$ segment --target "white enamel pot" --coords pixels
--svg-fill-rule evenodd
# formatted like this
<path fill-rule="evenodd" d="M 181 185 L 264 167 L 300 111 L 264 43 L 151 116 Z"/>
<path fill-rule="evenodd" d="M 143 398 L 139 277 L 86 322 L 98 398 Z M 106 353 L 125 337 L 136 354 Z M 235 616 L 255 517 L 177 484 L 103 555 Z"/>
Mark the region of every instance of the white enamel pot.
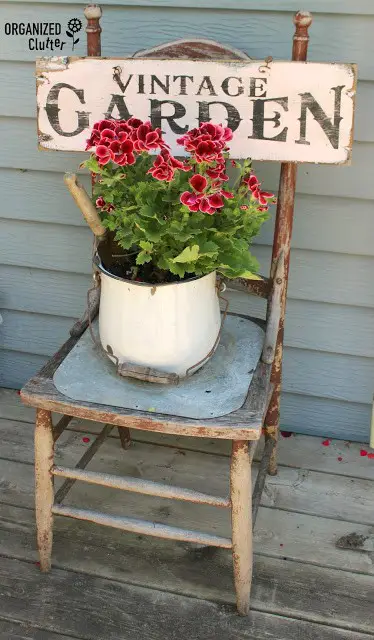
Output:
<path fill-rule="evenodd" d="M 97 267 L 101 270 L 101 291 L 99 315 L 99 325 L 100 339 L 103 347 L 121 361 L 125 361 L 185 377 L 189 369 L 205 358 L 216 343 L 220 328 L 221 320 L 215 271 L 205 276 L 174 283 L 154 285 L 122 279 L 109 273 L 100 263 Z"/>

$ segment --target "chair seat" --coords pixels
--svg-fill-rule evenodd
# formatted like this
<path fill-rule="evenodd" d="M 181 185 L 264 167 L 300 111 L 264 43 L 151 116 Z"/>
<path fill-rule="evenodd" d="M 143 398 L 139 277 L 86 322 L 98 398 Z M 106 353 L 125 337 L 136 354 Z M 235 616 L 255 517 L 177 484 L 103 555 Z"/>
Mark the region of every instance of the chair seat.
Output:
<path fill-rule="evenodd" d="M 184 380 L 178 385 L 161 385 L 120 377 L 116 373 L 114 364 L 94 346 L 88 331 L 71 344 L 71 338 L 38 375 L 31 379 L 21 391 L 22 400 L 30 405 L 84 418 L 128 427 L 192 436 L 256 440 L 260 437 L 263 420 L 270 394 L 270 367 L 260 361 L 264 337 L 264 333 L 261 322 L 234 314 L 228 314 L 218 348 L 209 362 L 191 377 Z"/>

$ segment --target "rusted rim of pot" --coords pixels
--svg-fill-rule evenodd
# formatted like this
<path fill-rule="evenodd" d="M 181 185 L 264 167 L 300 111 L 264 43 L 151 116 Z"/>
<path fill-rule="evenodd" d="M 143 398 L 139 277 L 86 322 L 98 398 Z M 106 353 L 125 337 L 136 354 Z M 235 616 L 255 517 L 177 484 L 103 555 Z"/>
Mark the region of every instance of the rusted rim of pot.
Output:
<path fill-rule="evenodd" d="M 114 279 L 133 285 L 144 287 L 148 287 L 152 288 L 157 287 L 164 287 L 176 285 L 181 285 L 185 284 L 201 279 L 210 275 L 215 272 L 213 272 L 200 276 L 195 276 L 184 280 L 166 283 L 151 283 L 136 281 L 118 276 L 112 273 L 105 268 L 101 261 L 100 256 L 96 253 L 93 258 L 93 263 L 96 268 L 103 273 L 108 276 Z"/>

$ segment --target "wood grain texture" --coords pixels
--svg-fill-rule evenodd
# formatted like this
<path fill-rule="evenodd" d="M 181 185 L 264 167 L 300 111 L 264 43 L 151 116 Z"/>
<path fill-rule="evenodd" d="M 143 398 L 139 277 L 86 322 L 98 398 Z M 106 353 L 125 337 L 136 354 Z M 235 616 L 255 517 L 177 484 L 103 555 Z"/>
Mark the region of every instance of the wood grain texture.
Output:
<path fill-rule="evenodd" d="M 36 413 L 35 442 L 35 508 L 37 528 L 37 541 L 40 563 L 40 568 L 42 572 L 48 572 L 51 567 L 51 558 L 53 534 L 53 522 L 52 509 L 54 498 L 54 479 L 51 472 L 54 458 L 54 443 L 52 427 L 51 414 L 43 409 L 38 409 Z"/>
<path fill-rule="evenodd" d="M 207 10 L 201 7 L 198 13 L 185 8 L 155 7 L 126 7 L 106 6 L 102 17 L 103 37 L 103 53 L 109 57 L 131 55 L 140 48 L 155 46 L 178 38 L 203 36 L 242 49 L 253 57 L 264 58 L 269 55 L 279 59 L 289 59 L 293 26 L 290 13 L 284 11 L 271 13 L 260 11 L 262 4 L 258 3 L 251 13 L 240 11 L 227 12 L 223 9 Z M 359 15 L 341 15 L 333 12 L 321 16 L 313 23 L 313 33 L 308 56 L 311 60 L 332 62 L 339 61 L 353 61 L 359 65 L 361 79 L 374 80 L 374 75 L 370 59 L 373 55 L 372 18 L 368 16 L 364 19 Z M 1 60 L 31 61 L 35 59 L 35 53 L 24 46 L 24 37 L 12 37 L 1 52 Z M 34 18 L 32 3 L 16 4 L 3 7 L 1 19 L 5 22 L 32 22 Z M 50 4 L 44 9 L 50 20 L 66 24 L 71 15 L 71 8 L 67 5 Z M 83 37 L 74 50 L 76 55 L 85 55 L 85 43 Z M 128 28 L 127 38 L 123 38 L 122 24 L 125 19 Z M 82 16 L 81 7 L 77 8 L 76 15 Z M 334 31 L 334 40 L 330 37 Z"/>
<path fill-rule="evenodd" d="M 1 607 L 2 615 L 20 622 L 36 623 L 48 630 L 56 632 L 62 631 L 85 639 L 95 638 L 118 639 L 118 628 L 124 634 L 142 639 L 168 637 L 172 628 L 178 637 L 200 638 L 221 638 L 227 640 L 248 638 L 251 622 L 236 615 L 230 610 L 224 610 L 215 604 L 197 599 L 188 599 L 182 596 L 118 583 L 107 578 L 73 573 L 58 569 L 52 572 L 47 586 L 33 565 L 17 560 L 5 558 L 1 567 L 2 589 L 3 595 Z M 262 562 L 257 566 L 255 589 L 257 608 L 287 616 L 309 609 L 308 618 L 313 622 L 329 623 L 338 620 L 341 625 L 358 632 L 370 631 L 372 627 L 366 616 L 370 602 L 370 582 L 363 576 L 352 575 L 345 585 L 338 585 L 339 572 L 327 571 L 323 574 L 314 567 L 308 570 L 308 579 L 319 584 L 312 611 L 308 589 L 305 584 L 306 575 L 302 576 L 303 565 L 288 567 L 283 561 L 275 561 L 272 566 L 278 577 L 273 585 L 269 581 L 271 568 Z M 54 594 L 57 590 L 65 607 L 57 607 Z M 74 616 L 66 616 L 66 610 L 74 611 Z M 198 620 L 198 626 L 193 625 L 192 620 Z M 27 594 L 23 587 L 28 584 Z"/>
<path fill-rule="evenodd" d="M 299 467 L 301 459 L 305 469 L 374 480 L 374 466 L 367 457 L 360 457 L 360 450 L 364 448 L 360 443 L 338 440 L 331 440 L 328 447 L 322 445 L 323 438 L 293 434 L 291 438 L 281 436 L 280 441 L 280 463 L 286 466 Z M 9 442 L 9 450 L 4 456 L 11 459 L 13 451 L 22 451 L 22 460 L 32 464 L 33 460 L 32 448 L 32 432 L 35 420 L 35 410 L 23 404 L 18 393 L 13 390 L 2 388 L 0 392 L 0 426 L 1 438 L 5 448 Z M 181 449 L 212 453 L 226 456 L 230 455 L 230 442 L 215 440 L 208 440 L 145 432 L 133 432 L 134 441 L 143 442 Z M 74 419 L 70 424 L 67 431 L 75 431 L 84 435 L 97 434 L 102 428 L 102 424 L 89 421 Z M 261 439 L 254 459 L 258 460 L 262 445 Z M 117 430 L 113 430 L 110 437 L 118 438 Z M 343 456 L 344 463 L 338 459 Z"/>
<path fill-rule="evenodd" d="M 371 640 L 371 635 L 348 631 L 335 627 L 329 627 L 300 620 L 258 612 L 253 612 L 247 627 L 248 633 L 255 634 L 256 640 L 298 640 L 302 638 L 306 640 L 313 640 L 317 637 L 321 640 Z M 65 634 L 61 635 L 25 624 L 0 620 L 0 640 L 77 640 L 77 636 L 73 637 Z M 174 625 L 169 623 L 168 633 L 179 632 L 178 616 Z M 197 636 L 192 636 L 189 628 L 189 636 L 194 640 Z M 220 640 L 217 629 L 215 637 Z M 139 640 L 143 640 L 144 636 L 139 635 Z M 246 631 L 243 637 L 247 637 Z M 236 637 L 240 639 L 240 634 Z"/>
<path fill-rule="evenodd" d="M 232 538 L 232 551 L 237 610 L 240 615 L 248 615 L 250 606 L 250 596 L 253 570 L 252 515 L 252 492 L 251 467 L 249 455 L 248 442 L 244 441 L 232 442 L 232 451 L 230 467 L 230 487 Z"/>
<path fill-rule="evenodd" d="M 55 411 L 73 416 L 95 420 L 113 425 L 184 435 L 192 435 L 198 437 L 212 437 L 243 440 L 258 440 L 260 435 L 272 388 L 270 382 L 271 366 L 259 361 L 253 375 L 245 401 L 239 409 L 220 417 L 206 419 L 202 422 L 193 419 L 177 416 L 170 417 L 162 414 L 125 408 L 73 400 L 62 394 L 55 388 L 52 376 L 76 343 L 79 337 L 70 337 L 37 374 L 29 380 L 21 390 L 21 399 L 27 404 L 51 411 Z"/>
<path fill-rule="evenodd" d="M 76 640 L 71 636 L 63 635 L 48 631 L 39 628 L 33 627 L 27 623 L 22 624 L 15 622 L 0 619 L 0 640 Z"/>

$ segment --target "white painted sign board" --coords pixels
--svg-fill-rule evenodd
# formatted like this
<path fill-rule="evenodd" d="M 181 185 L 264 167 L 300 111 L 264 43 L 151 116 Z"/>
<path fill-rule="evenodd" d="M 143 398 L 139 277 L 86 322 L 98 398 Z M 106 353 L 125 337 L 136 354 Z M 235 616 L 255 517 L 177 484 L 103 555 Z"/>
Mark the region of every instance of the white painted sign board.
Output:
<path fill-rule="evenodd" d="M 235 133 L 229 145 L 231 157 L 261 160 L 345 164 L 349 162 L 351 153 L 356 75 L 356 65 L 306 62 L 222 61 L 74 58 L 56 58 L 42 58 L 37 61 L 37 93 L 39 144 L 42 149 L 74 151 L 84 151 L 89 132 L 95 122 L 105 118 L 126 119 L 132 116 L 145 120 L 151 120 L 153 125 L 161 127 L 174 155 L 183 155 L 183 148 L 175 142 L 185 131 L 197 126 L 199 122 L 210 121 L 230 126 Z"/>

